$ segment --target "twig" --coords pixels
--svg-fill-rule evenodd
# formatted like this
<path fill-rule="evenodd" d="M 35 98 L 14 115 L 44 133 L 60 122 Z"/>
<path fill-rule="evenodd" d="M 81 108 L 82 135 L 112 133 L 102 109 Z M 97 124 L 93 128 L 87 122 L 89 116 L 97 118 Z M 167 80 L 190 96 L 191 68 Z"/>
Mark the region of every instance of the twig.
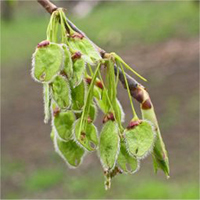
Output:
<path fill-rule="evenodd" d="M 134 98 L 142 104 L 141 99 L 137 98 L 137 92 L 138 86 L 145 88 L 133 78 L 127 74 L 126 75 L 128 83 L 131 93 L 132 97 Z M 92 41 L 87 37 L 85 33 L 79 29 L 67 18 L 68 19 L 66 19 L 71 28 L 75 31 L 86 37 L 93 43 L 98 50 L 103 59 L 106 54 L 106 52 L 98 46 Z M 37 0 L 38 2 L 39 3 L 45 8 L 47 12 L 51 14 L 56 10 L 59 8 L 48 0 Z M 126 86 L 123 74 L 121 70 L 115 65 L 114 64 L 115 72 L 116 76 L 119 69 L 119 79 L 122 84 L 126 90 Z"/>
<path fill-rule="evenodd" d="M 57 9 L 57 6 L 52 3 L 48 0 L 37 0 L 38 2 L 39 3 L 45 8 L 48 13 L 53 14 L 51 13 Z"/>

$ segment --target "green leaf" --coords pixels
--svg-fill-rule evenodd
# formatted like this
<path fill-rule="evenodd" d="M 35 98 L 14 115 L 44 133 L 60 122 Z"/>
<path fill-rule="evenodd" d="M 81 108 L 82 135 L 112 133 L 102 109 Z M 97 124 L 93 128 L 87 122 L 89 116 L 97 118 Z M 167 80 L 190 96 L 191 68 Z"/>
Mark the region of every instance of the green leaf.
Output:
<path fill-rule="evenodd" d="M 76 142 L 72 140 L 66 141 L 67 142 L 60 140 L 55 135 L 54 137 L 54 142 L 55 150 L 63 159 L 68 165 L 70 167 L 75 167 L 79 166 L 83 158 L 84 154 L 84 150 L 76 144 Z"/>
<path fill-rule="evenodd" d="M 100 137 L 99 152 L 100 159 L 103 167 L 106 171 L 111 171 L 114 167 L 115 166 L 119 151 L 120 139 L 118 133 L 119 135 L 119 131 L 118 124 L 114 121 L 107 121 L 104 125 L 102 129 Z"/>
<path fill-rule="evenodd" d="M 85 61 L 83 59 L 79 58 L 80 59 L 76 59 L 73 64 L 73 76 L 71 80 L 73 87 L 75 87 L 79 85 L 83 79 L 85 71 Z"/>
<path fill-rule="evenodd" d="M 115 76 L 114 68 L 114 64 L 112 60 L 108 60 L 106 63 L 107 74 L 106 75 L 106 85 L 108 89 L 108 96 L 110 100 L 113 103 L 111 104 L 116 104 L 116 97 L 117 93 L 116 89 Z"/>
<path fill-rule="evenodd" d="M 89 151 L 95 151 L 98 145 L 98 141 L 97 128 L 91 123 L 87 123 L 87 121 L 86 120 L 83 124 L 82 122 L 82 127 L 80 127 L 80 125 L 81 119 L 78 119 L 74 124 L 74 136 L 76 140 L 78 143 Z"/>
<path fill-rule="evenodd" d="M 72 105 L 72 109 L 75 111 L 81 111 L 83 108 L 85 101 L 86 92 L 87 90 L 86 85 L 84 81 L 83 79 L 82 81 L 78 86 L 74 87 L 73 86 L 72 84 L 71 89 Z"/>
<path fill-rule="evenodd" d="M 51 82 L 60 71 L 62 69 L 64 60 L 64 55 L 62 47 L 59 45 L 54 43 L 50 43 L 49 45 L 41 47 L 36 49 L 35 53 L 33 54 L 33 58 L 32 62 L 33 64 L 32 75 L 35 80 L 41 82 Z"/>
<path fill-rule="evenodd" d="M 65 109 L 69 107 L 71 104 L 71 93 L 68 81 L 67 79 L 60 75 L 56 77 L 52 84 L 52 92 L 53 98 L 61 109 Z"/>
<path fill-rule="evenodd" d="M 49 84 L 45 83 L 43 85 L 43 92 L 44 108 L 45 117 L 44 119 L 44 123 L 48 123 L 48 122 L 50 118 L 50 103 L 51 105 L 50 101 L 51 103 L 50 96 L 50 91 Z"/>
<path fill-rule="evenodd" d="M 71 57 L 71 54 L 67 46 L 68 45 L 62 44 L 62 47 L 64 51 L 65 60 L 64 61 L 64 67 L 63 69 L 69 80 L 70 79 L 71 79 L 73 75 L 73 65 Z"/>
<path fill-rule="evenodd" d="M 141 123 L 133 128 L 128 130 L 126 128 L 125 133 L 124 131 L 126 141 L 127 149 L 130 154 L 130 155 L 135 156 L 140 159 L 143 158 L 149 154 L 152 150 L 154 143 L 155 137 L 155 133 L 152 126 L 149 122 L 145 121 L 141 121 Z"/>
<path fill-rule="evenodd" d="M 136 158 L 132 156 L 127 152 L 126 145 L 124 141 L 121 141 L 120 146 L 120 151 L 118 157 L 117 163 L 121 170 L 123 170 L 123 172 L 130 173 L 134 173 L 138 171 L 140 166 L 140 161 L 136 159 Z"/>
<path fill-rule="evenodd" d="M 62 140 L 69 141 L 67 140 L 71 139 L 72 135 L 72 129 L 73 123 L 74 123 L 76 119 L 74 113 L 72 111 L 68 111 L 66 112 L 61 112 L 57 115 L 54 118 L 53 123 L 58 137 Z"/>
<path fill-rule="evenodd" d="M 81 39 L 82 38 L 74 38 L 70 37 L 68 43 L 70 47 L 71 48 L 75 51 L 77 51 L 81 52 L 83 60 L 88 63 L 92 65 L 96 62 L 102 59 L 99 53 L 92 43 L 86 38 L 85 37 Z"/>

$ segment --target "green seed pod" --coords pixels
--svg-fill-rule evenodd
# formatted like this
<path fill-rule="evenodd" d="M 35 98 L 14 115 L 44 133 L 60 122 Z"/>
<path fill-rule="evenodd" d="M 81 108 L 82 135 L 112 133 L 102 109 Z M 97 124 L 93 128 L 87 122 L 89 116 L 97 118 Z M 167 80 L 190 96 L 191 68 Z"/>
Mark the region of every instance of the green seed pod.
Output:
<path fill-rule="evenodd" d="M 69 46 L 75 51 L 80 51 L 82 55 L 82 57 L 85 61 L 86 62 L 92 65 L 96 62 L 102 59 L 99 53 L 92 43 L 86 38 L 85 37 L 81 38 L 79 36 L 77 33 L 74 33 L 74 36 L 70 36 L 69 40 L 68 41 Z"/>
<path fill-rule="evenodd" d="M 118 99 L 117 98 L 117 102 L 116 106 L 117 104 L 115 111 L 116 118 L 117 118 L 122 122 L 124 122 L 125 116 L 123 109 Z"/>
<path fill-rule="evenodd" d="M 118 156 L 117 163 L 121 170 L 124 170 L 122 171 L 126 173 L 130 173 L 132 174 L 138 171 L 140 166 L 140 161 L 136 159 L 136 158 L 132 156 L 127 152 L 126 145 L 124 141 L 121 141 L 120 146 L 120 151 Z"/>
<path fill-rule="evenodd" d="M 87 123 L 87 121 L 82 123 L 82 127 L 81 124 L 81 119 L 78 119 L 74 124 L 73 134 L 74 134 L 75 141 L 82 147 L 83 147 L 89 151 L 95 151 L 98 145 L 98 140 L 97 129 L 94 124 L 90 123 Z"/>
<path fill-rule="evenodd" d="M 71 80 L 72 86 L 75 87 L 79 85 L 83 79 L 85 70 L 86 69 L 85 65 L 85 61 L 83 59 L 79 58 L 80 59 L 76 59 L 73 64 L 73 76 Z"/>
<path fill-rule="evenodd" d="M 82 81 L 78 86 L 74 87 L 72 85 L 71 89 L 72 105 L 72 109 L 76 112 L 81 112 L 81 111 L 83 108 L 85 101 L 86 92 L 87 90 L 86 85 L 83 79 Z"/>
<path fill-rule="evenodd" d="M 71 93 L 68 81 L 67 79 L 60 75 L 56 77 L 52 84 L 52 96 L 53 98 L 61 109 L 65 109 L 70 107 L 69 106 L 71 105 Z"/>
<path fill-rule="evenodd" d="M 56 115 L 53 120 L 53 124 L 58 137 L 59 137 L 60 141 L 61 140 L 67 141 L 71 139 L 72 135 L 72 126 L 76 119 L 74 113 L 72 111 L 68 111 L 66 112 L 61 112 Z"/>
<path fill-rule="evenodd" d="M 44 115 L 45 113 L 44 123 L 48 123 L 48 122 L 50 118 L 50 106 L 51 102 L 50 97 L 50 90 L 49 85 L 48 83 L 44 83 L 43 86 L 43 92 L 44 108 Z"/>
<path fill-rule="evenodd" d="M 101 99 L 99 100 L 96 99 L 98 106 L 102 111 L 102 112 L 107 113 L 110 111 L 110 104 L 107 97 L 106 92 L 106 90 L 102 90 L 101 97 Z"/>
<path fill-rule="evenodd" d="M 94 86 L 93 91 L 93 96 L 98 100 L 100 100 L 101 99 L 102 89 L 101 89 L 96 86 Z"/>
<path fill-rule="evenodd" d="M 55 150 L 63 159 L 67 164 L 68 166 L 73 168 L 79 166 L 83 158 L 84 154 L 84 150 L 76 144 L 76 142 L 72 140 L 67 141 L 67 142 L 60 140 L 54 134 L 54 144 Z"/>
<path fill-rule="evenodd" d="M 55 78 L 62 68 L 63 67 L 64 59 L 64 55 L 62 47 L 58 44 L 52 43 L 50 43 L 46 46 L 42 46 L 36 49 L 35 53 L 33 54 L 32 63 L 33 66 L 32 71 L 32 76 L 36 81 L 41 82 L 52 82 L 54 78 Z"/>
<path fill-rule="evenodd" d="M 127 149 L 130 155 L 137 157 L 139 159 L 141 159 L 147 156 L 152 151 L 154 143 L 155 137 L 155 133 L 153 128 L 151 124 L 147 121 L 142 120 L 136 125 L 135 125 L 130 129 L 126 129 L 124 132 L 126 143 Z"/>
<path fill-rule="evenodd" d="M 93 121 L 95 121 L 97 116 L 97 112 L 98 112 L 96 105 L 94 103 L 90 105 L 89 116 L 89 118 Z"/>
<path fill-rule="evenodd" d="M 64 67 L 63 69 L 65 74 L 67 75 L 68 79 L 71 79 L 73 74 L 73 63 L 72 61 L 70 52 L 67 46 L 68 45 L 63 44 L 61 45 L 64 51 L 65 60 L 64 61 Z"/>
<path fill-rule="evenodd" d="M 120 139 L 118 133 L 119 135 L 119 131 L 118 124 L 114 121 L 107 121 L 104 125 L 102 129 L 100 137 L 99 150 L 99 154 L 100 158 L 103 168 L 107 171 L 111 171 L 115 166 L 119 151 Z"/>

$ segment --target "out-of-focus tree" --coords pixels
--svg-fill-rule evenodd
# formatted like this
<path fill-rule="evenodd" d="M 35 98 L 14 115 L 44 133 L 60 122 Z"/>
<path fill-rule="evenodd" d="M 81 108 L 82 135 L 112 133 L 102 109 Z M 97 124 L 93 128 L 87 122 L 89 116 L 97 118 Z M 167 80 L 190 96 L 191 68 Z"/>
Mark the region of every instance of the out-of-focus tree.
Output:
<path fill-rule="evenodd" d="M 77 16 L 81 17 L 79 18 L 84 17 L 91 12 L 93 8 L 97 6 L 101 1 L 97 0 L 95 1 L 82 1 L 76 2 L 78 3 L 74 6 L 73 11 L 73 13 Z"/>
<path fill-rule="evenodd" d="M 63 1 L 59 2 L 60 6 L 63 7 L 67 7 L 69 12 L 72 12 L 74 15 L 79 17 L 80 18 L 84 17 L 89 14 L 92 10 L 93 9 L 98 5 L 103 2 L 99 0 L 91 1 L 83 0 L 79 0 L 81 1 Z"/>
<path fill-rule="evenodd" d="M 1 2 L 2 10 L 2 19 L 7 21 L 11 21 L 14 17 L 14 10 L 18 2 L 16 1 L 18 0 L 6 0 Z"/>

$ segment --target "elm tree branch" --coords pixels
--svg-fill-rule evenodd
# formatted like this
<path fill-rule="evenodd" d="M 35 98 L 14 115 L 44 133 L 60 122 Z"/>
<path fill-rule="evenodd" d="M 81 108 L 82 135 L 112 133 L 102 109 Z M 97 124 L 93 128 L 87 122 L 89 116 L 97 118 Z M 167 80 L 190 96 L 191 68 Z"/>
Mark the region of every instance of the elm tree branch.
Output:
<path fill-rule="evenodd" d="M 157 134 L 157 138 L 152 155 L 153 155 L 154 159 L 155 162 L 156 160 L 156 170 L 157 172 L 157 168 L 161 168 L 169 178 L 169 163 L 166 150 L 162 139 L 157 120 L 154 110 L 153 105 L 150 99 L 150 97 L 148 93 L 144 87 L 133 78 L 126 74 L 127 81 L 128 83 L 128 87 L 130 88 L 131 96 L 137 100 L 140 104 L 141 109 L 142 111 L 146 110 L 150 110 L 151 115 L 145 117 L 145 119 L 150 120 L 155 126 L 155 130 Z M 55 11 L 58 8 L 48 0 L 37 0 L 50 14 Z M 126 90 L 126 83 L 122 72 L 119 67 L 116 64 L 114 67 L 115 71 L 115 75 L 119 73 L 119 79 Z M 87 37 L 84 33 L 80 30 L 68 19 L 67 18 L 68 23 L 74 31 L 75 31 Z M 102 57 L 102 58 L 106 58 L 108 54 L 102 49 L 95 44 L 90 40 L 97 48 Z"/>
<path fill-rule="evenodd" d="M 139 83 L 133 78 L 127 74 L 126 75 L 126 76 L 131 93 L 132 97 L 136 99 L 140 103 L 142 103 L 138 96 L 137 92 L 138 86 L 143 87 L 140 83 Z M 97 48 L 99 52 L 103 59 L 105 57 L 107 53 L 88 38 L 84 32 L 79 29 L 67 18 L 68 19 L 66 19 L 71 28 L 75 31 L 79 33 L 85 37 L 87 37 Z M 48 13 L 52 14 L 54 11 L 58 9 L 59 8 L 48 0 L 37 0 L 45 9 Z M 119 68 L 115 65 L 115 73 L 116 75 L 118 70 L 119 72 L 119 79 L 125 89 L 126 89 L 126 86 L 123 74 L 120 68 Z"/>

